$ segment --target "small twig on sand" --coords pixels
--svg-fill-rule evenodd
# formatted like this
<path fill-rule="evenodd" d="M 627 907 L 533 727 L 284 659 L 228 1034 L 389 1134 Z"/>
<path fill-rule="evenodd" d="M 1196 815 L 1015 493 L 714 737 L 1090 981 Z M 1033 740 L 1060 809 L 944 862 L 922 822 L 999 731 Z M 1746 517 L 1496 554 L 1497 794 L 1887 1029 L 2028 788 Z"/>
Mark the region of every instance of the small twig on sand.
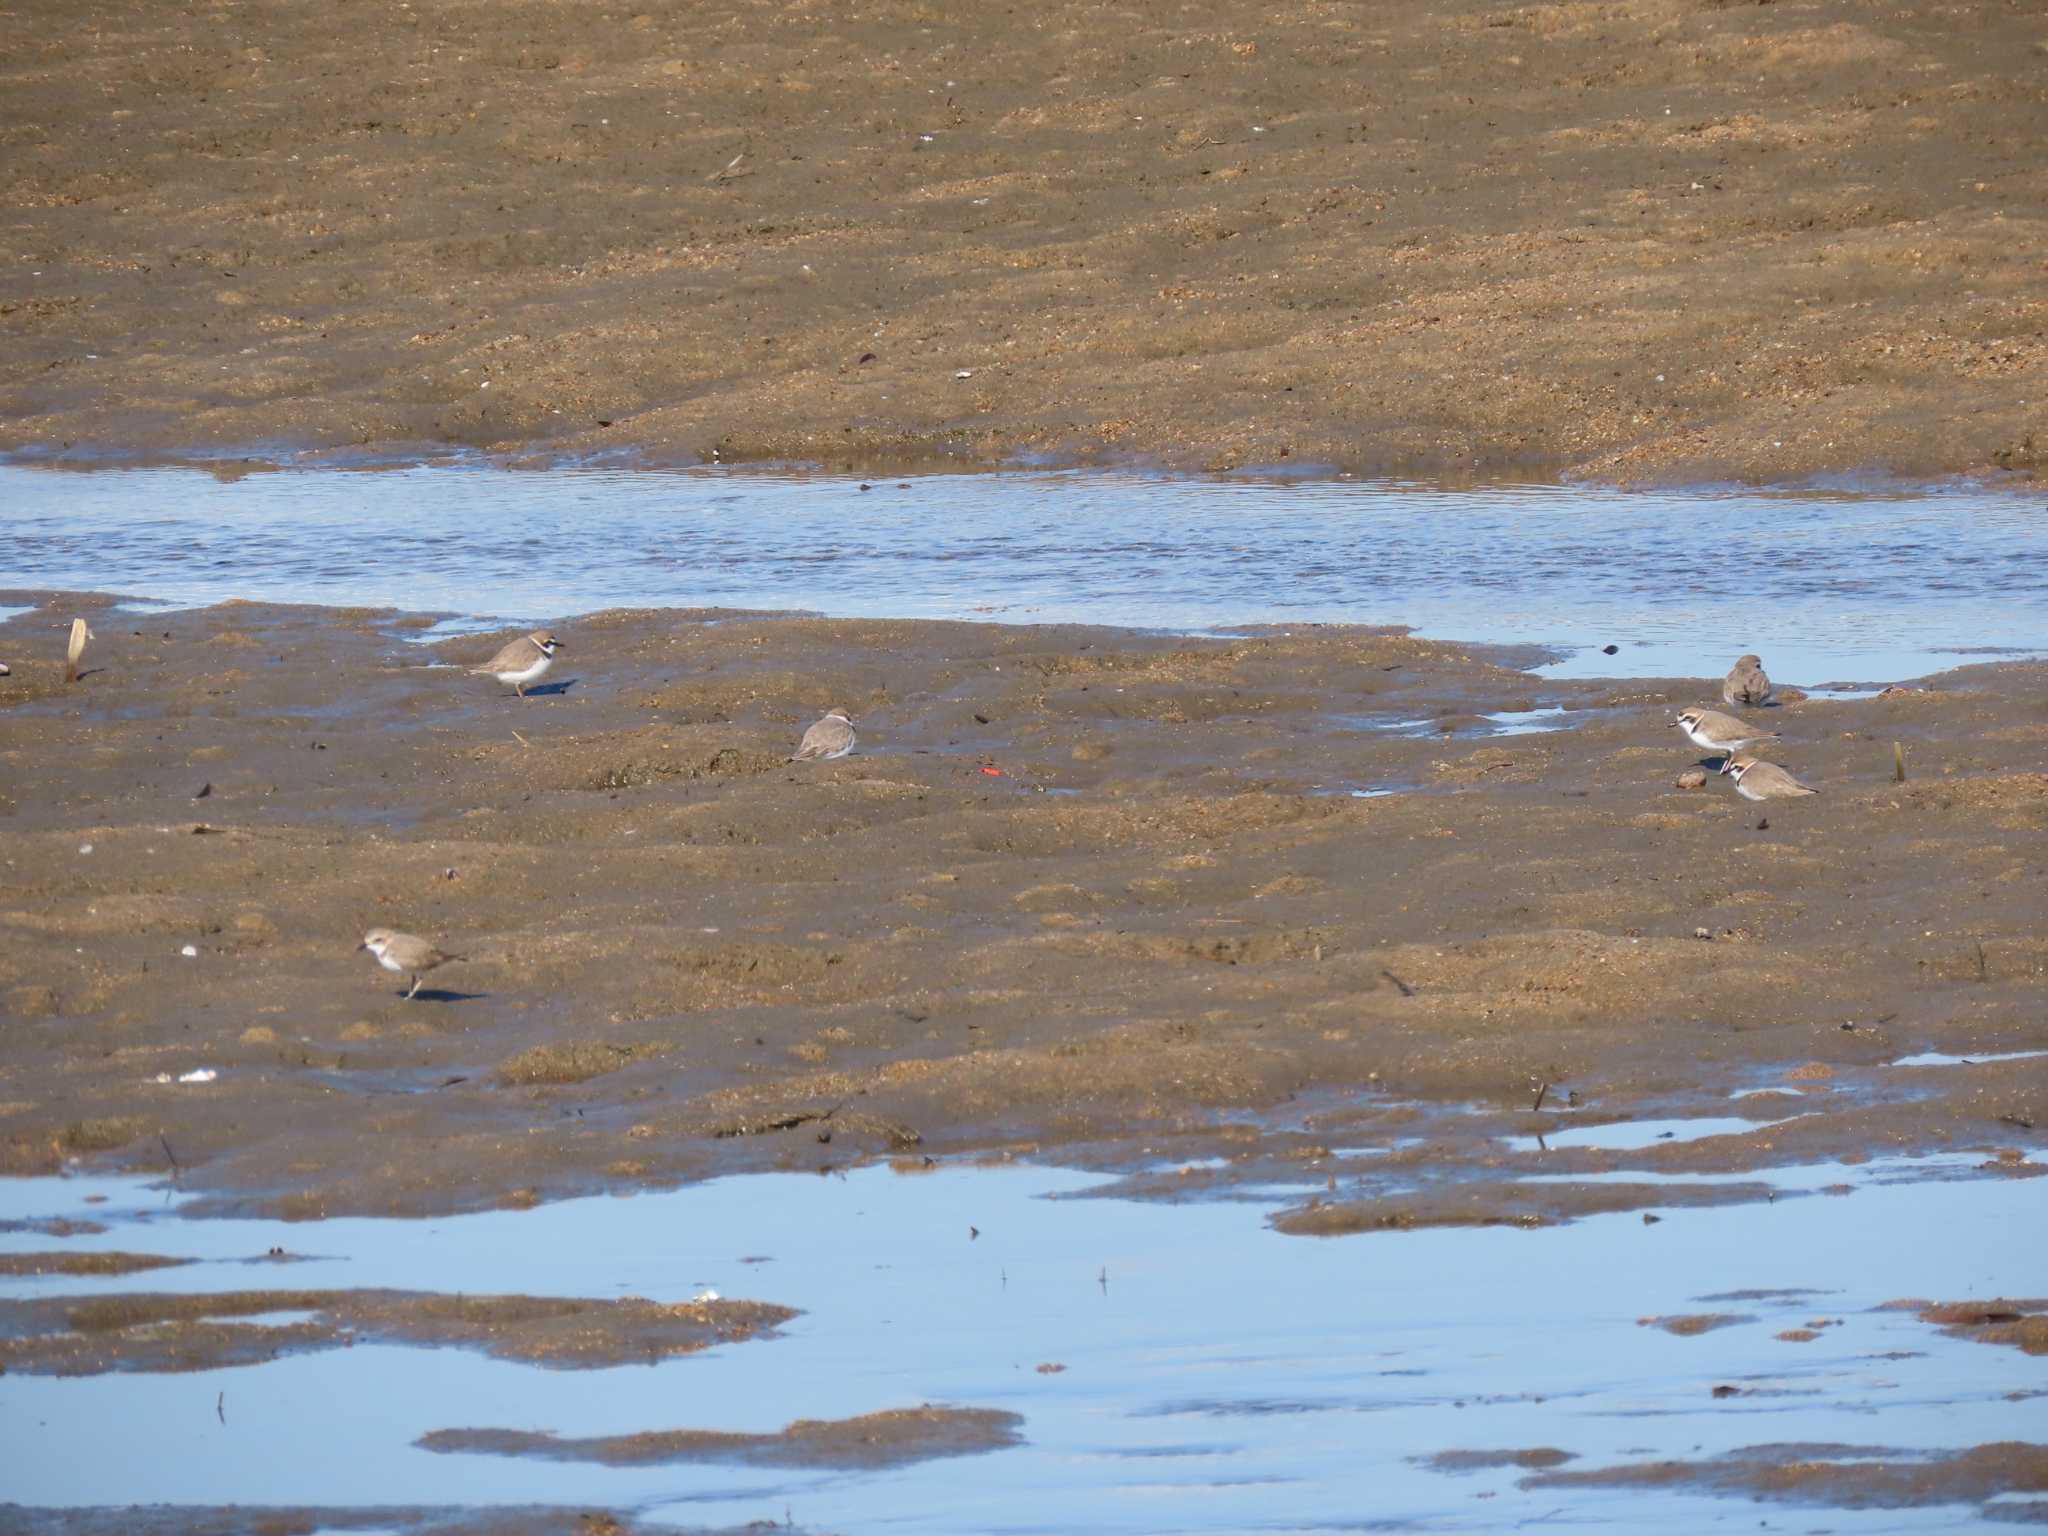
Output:
<path fill-rule="evenodd" d="M 1979 982 L 1988 982 L 1988 972 L 1985 952 L 1981 941 L 1977 941 L 1975 945 L 1977 968 L 1977 978 Z"/>
<path fill-rule="evenodd" d="M 511 734 L 517 739 L 522 747 L 530 749 L 530 743 L 518 732 L 515 729 Z"/>
<path fill-rule="evenodd" d="M 739 170 L 740 162 L 747 156 L 744 148 L 724 166 L 706 178 L 706 182 L 712 184 L 720 184 L 752 173 L 751 170 Z"/>
<path fill-rule="evenodd" d="M 1389 970 L 1383 968 L 1381 975 L 1398 989 L 1402 996 L 1411 998 L 1414 994 L 1413 989 Z"/>
<path fill-rule="evenodd" d="M 1895 782 L 1902 784 L 1906 781 L 1906 775 L 1902 748 L 1901 744 L 1894 742 L 1894 751 Z"/>

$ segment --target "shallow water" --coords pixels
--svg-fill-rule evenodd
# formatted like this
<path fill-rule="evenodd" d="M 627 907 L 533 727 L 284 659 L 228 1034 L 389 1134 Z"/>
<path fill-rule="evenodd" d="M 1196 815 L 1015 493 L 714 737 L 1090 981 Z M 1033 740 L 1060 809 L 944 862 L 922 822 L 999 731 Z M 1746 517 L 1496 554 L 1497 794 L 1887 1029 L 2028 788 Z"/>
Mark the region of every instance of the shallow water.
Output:
<path fill-rule="evenodd" d="M 338 1220 L 312 1224 L 180 1218 L 175 1194 L 117 1180 L 0 1181 L 0 1217 L 92 1217 L 111 1229 L 60 1246 L 193 1255 L 207 1261 L 138 1277 L 0 1280 L 6 1296 L 293 1285 L 686 1299 L 703 1287 L 804 1308 L 783 1336 L 651 1366 L 552 1371 L 463 1352 L 371 1345 L 192 1375 L 0 1379 L 10 1498 L 25 1503 L 563 1503 L 640 1508 L 652 1519 L 712 1526 L 783 1518 L 844 1532 L 1212 1532 L 1403 1528 L 1469 1532 L 1562 1520 L 1571 1529 L 1756 1530 L 1757 1506 L 1676 1491 L 1521 1490 L 1514 1469 L 1448 1477 L 1415 1460 L 1448 1449 L 1564 1448 L 1584 1467 L 1793 1441 L 1930 1449 L 2048 1438 L 2048 1404 L 2038 1363 L 2015 1351 L 1949 1339 L 1905 1313 L 1870 1310 L 1903 1294 L 1955 1299 L 2035 1291 L 2047 1247 L 2031 1182 L 1980 1174 L 1952 1159 L 1774 1171 L 1787 1192 L 1843 1185 L 1851 1194 L 1588 1220 L 1546 1230 L 1435 1230 L 1318 1241 L 1275 1234 L 1254 1205 L 1066 1198 L 1102 1187 L 1098 1176 L 1036 1167 L 738 1177 L 663 1193 L 417 1222 Z M 840 1417 L 931 1401 L 1019 1412 L 1026 1445 L 875 1473 L 716 1466 L 612 1467 L 418 1451 L 411 1442 L 434 1428 L 488 1426 L 596 1435 L 685 1427 L 770 1431 L 799 1416 Z M 1977 1515 L 1949 1509 L 1785 1511 L 1793 1527 L 1847 1532 L 1959 1530 Z M 1756 1320 L 1692 1339 L 1639 1325 L 1641 1317 L 1736 1310 Z M 242 1263 L 275 1245 L 310 1257 L 273 1276 Z M 1842 1319 L 1809 1344 L 1772 1337 L 1819 1316 Z M 0 1251 L 48 1250 L 59 1240 L 11 1232 Z M 1730 1304 L 1710 1298 L 1741 1289 L 1810 1293 Z"/>
<path fill-rule="evenodd" d="M 2037 1058 L 2048 1055 L 2048 1050 L 2030 1049 L 2000 1052 L 1991 1052 L 1960 1055 L 1931 1051 L 1894 1059 L 1889 1066 L 1913 1068 L 1947 1066 L 1971 1066 Z"/>
<path fill-rule="evenodd" d="M 1767 1132 L 1784 1119 L 1749 1119 L 1733 1117 L 1699 1117 L 1632 1120 L 1580 1126 L 1565 1126 L 1539 1136 L 1513 1136 L 1504 1139 L 1512 1150 L 1525 1151 L 1588 1149 L 1635 1151 L 1661 1145 Z M 1797 1111 L 1786 1110 L 1783 1118 L 1798 1118 Z M 1760 1105 L 1758 1113 L 1768 1112 Z"/>
<path fill-rule="evenodd" d="M 90 588 L 191 605 L 237 596 L 541 621 L 614 606 L 718 606 L 864 616 L 1098 623 L 1181 630 L 1317 621 L 1410 625 L 1433 637 L 1554 647 L 1550 676 L 1720 675 L 1740 650 L 1759 649 L 1783 683 L 1889 682 L 2000 654 L 2048 650 L 2048 524 L 2041 495 L 1950 486 L 1850 491 L 1661 491 L 1515 486 L 1452 490 L 1386 483 L 1195 478 L 1080 471 L 925 476 L 905 481 L 708 470 L 421 468 L 375 472 L 301 469 L 220 479 L 200 469 L 61 471 L 0 464 L 11 534 L 7 581 L 23 587 Z"/>
<path fill-rule="evenodd" d="M 1332 714 L 1327 721 L 1334 729 L 1390 736 L 1429 737 L 1442 735 L 1473 736 L 1510 736 L 1568 730 L 1594 717 L 1592 711 L 1574 711 L 1562 706 L 1544 706 L 1524 710 L 1483 713 L 1468 717 L 1428 718 L 1404 718 L 1379 714 Z"/>

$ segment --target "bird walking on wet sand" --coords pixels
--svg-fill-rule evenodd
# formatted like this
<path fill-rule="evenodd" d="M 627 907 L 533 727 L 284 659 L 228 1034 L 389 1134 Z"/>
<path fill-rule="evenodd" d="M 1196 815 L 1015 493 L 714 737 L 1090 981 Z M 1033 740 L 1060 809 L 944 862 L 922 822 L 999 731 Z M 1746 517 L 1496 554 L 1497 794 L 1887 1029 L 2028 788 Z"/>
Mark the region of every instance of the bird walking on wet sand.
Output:
<path fill-rule="evenodd" d="M 96 637 L 84 619 L 76 617 L 71 623 L 67 653 L 67 664 L 66 683 L 75 683 L 79 677 L 79 664 L 87 642 Z"/>
<path fill-rule="evenodd" d="M 472 675 L 488 675 L 503 683 L 511 685 L 518 696 L 524 697 L 524 686 L 538 681 L 552 666 L 557 651 L 564 647 L 551 630 L 538 630 L 510 642 L 483 666 L 470 669 Z"/>
<path fill-rule="evenodd" d="M 1761 730 L 1731 715 L 1713 709 L 1693 708 L 1681 713 L 1673 723 L 1697 746 L 1716 755 L 1725 757 L 1753 745 L 1779 739 L 1779 732 Z"/>
<path fill-rule="evenodd" d="M 854 750 L 857 738 L 852 719 L 844 708 L 834 708 L 807 729 L 789 762 L 841 759 Z"/>
<path fill-rule="evenodd" d="M 1759 706 L 1769 702 L 1773 692 L 1772 684 L 1756 654 L 1745 654 L 1739 658 L 1725 679 L 1722 688 L 1724 703 L 1742 706 Z"/>
<path fill-rule="evenodd" d="M 358 947 L 359 951 L 368 949 L 383 968 L 394 973 L 411 976 L 410 985 L 403 997 L 410 999 L 417 995 L 423 975 L 447 963 L 464 961 L 467 957 L 443 952 L 427 940 L 414 935 L 380 928 L 371 930 Z"/>
<path fill-rule="evenodd" d="M 1773 763 L 1745 754 L 1731 755 L 1720 771 L 1733 778 L 1737 792 L 1746 799 L 1757 801 L 1815 795 L 1821 791 L 1800 781 L 1788 771 Z"/>

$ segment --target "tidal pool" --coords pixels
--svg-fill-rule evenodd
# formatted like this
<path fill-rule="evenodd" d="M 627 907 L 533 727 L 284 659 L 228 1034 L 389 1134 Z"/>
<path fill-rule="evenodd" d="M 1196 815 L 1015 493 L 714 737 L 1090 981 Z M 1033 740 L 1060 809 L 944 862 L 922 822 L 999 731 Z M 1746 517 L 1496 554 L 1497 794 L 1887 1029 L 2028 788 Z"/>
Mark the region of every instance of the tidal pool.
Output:
<path fill-rule="evenodd" d="M 1019 1165 L 736 1177 L 675 1190 L 425 1221 L 345 1220 L 299 1223 L 181 1217 L 179 1192 L 124 1179 L 0 1183 L 0 1220 L 91 1219 L 106 1231 L 60 1239 L 21 1229 L 0 1233 L 0 1251 L 124 1249 L 199 1260 L 142 1277 L 0 1279 L 0 1298 L 210 1291 L 275 1285 L 689 1300 L 704 1289 L 803 1309 L 779 1334 L 656 1364 L 557 1370 L 462 1350 L 371 1344 L 186 1375 L 0 1376 L 10 1500 L 29 1506 L 200 1504 L 352 1506 L 562 1504 L 632 1510 L 649 1520 L 716 1527 L 760 1519 L 844 1532 L 1156 1532 L 1567 1529 L 1757 1530 L 1757 1520 L 1843 1532 L 1962 1529 L 1992 1519 L 1988 1505 L 1778 1511 L 1673 1486 L 1624 1490 L 1522 1486 L 1527 1469 L 1439 1453 L 1558 1450 L 1579 1470 L 1801 1442 L 1931 1452 L 2048 1436 L 2041 1361 L 1947 1335 L 1884 1303 L 1903 1296 L 1959 1299 L 2036 1293 L 2047 1252 L 2037 1182 L 1979 1171 L 1953 1158 L 1773 1171 L 1788 1196 L 1771 1203 L 1601 1216 L 1538 1231 L 1451 1228 L 1318 1240 L 1277 1234 L 1254 1204 L 1104 1198 L 1101 1175 Z M 931 1402 L 1020 1414 L 1022 1445 L 868 1472 L 702 1463 L 630 1467 L 418 1448 L 437 1429 L 509 1429 L 578 1438 L 677 1429 L 771 1432 L 798 1418 L 843 1418 Z M 1691 1338 L 1642 1321 L 1705 1312 L 1746 1318 Z M 275 1246 L 301 1257 L 278 1273 L 250 1269 Z M 1777 1337 L 1826 1319 L 1807 1342 Z"/>

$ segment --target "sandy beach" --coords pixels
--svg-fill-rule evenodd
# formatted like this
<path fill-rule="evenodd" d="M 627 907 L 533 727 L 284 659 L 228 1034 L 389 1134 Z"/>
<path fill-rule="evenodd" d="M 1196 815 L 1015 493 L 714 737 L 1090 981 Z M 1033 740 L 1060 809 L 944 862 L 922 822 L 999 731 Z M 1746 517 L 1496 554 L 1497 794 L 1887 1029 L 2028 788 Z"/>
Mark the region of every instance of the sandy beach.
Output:
<path fill-rule="evenodd" d="M 2036 1045 L 2044 952 L 2038 875 L 2048 823 L 2040 665 L 1979 665 L 1882 698 L 1799 700 L 1762 711 L 1817 798 L 1763 805 L 1673 783 L 1703 756 L 1670 727 L 1677 708 L 1717 697 L 1715 681 L 1543 682 L 1482 650 L 1334 626 L 1202 641 L 1107 630 L 625 612 L 562 623 L 563 659 L 533 698 L 467 674 L 504 636 L 416 644 L 406 615 L 237 605 L 146 617 L 65 600 L 96 625 L 86 676 L 66 688 L 59 659 L 16 662 L 4 739 L 8 896 L 0 908 L 0 998 L 14 1021 L 0 1083 L 0 1167 L 18 1175 L 89 1166 L 172 1172 L 226 1208 L 305 1216 L 432 1213 L 737 1171 L 962 1154 L 1023 1155 L 1127 1171 L 1236 1151 L 1221 1183 L 1394 1118 L 1412 1128 L 1417 1191 L 1388 1205 L 1283 1216 L 1308 1228 L 1569 1216 L 1585 1191 L 1526 1187 L 1496 1137 L 1543 1132 L 1567 1097 L 1609 1120 L 1760 1088 L 1796 1088 L 1826 1109 L 1767 1138 L 1652 1149 L 1650 1165 L 1680 1171 L 1940 1147 L 1999 1154 L 2043 1118 L 2048 1061 L 2016 1061 L 1996 1079 L 1928 1073 L 1903 1097 L 1870 1074 L 1895 1057 Z M 456 955 L 413 999 L 355 946 L 375 927 L 420 933 Z M 785 762 L 822 696 L 842 700 L 860 724 L 861 751 L 836 763 Z M 1760 1098 L 1729 1110 L 1769 1120 L 1787 1106 Z M 1547 1168 L 1613 1166 L 1593 1151 Z"/>
<path fill-rule="evenodd" d="M 1 64 L 0 448 L 93 455 L 336 452 L 626 453 L 656 462 L 808 461 L 831 467 L 1081 459 L 1207 468 L 1311 464 L 1371 472 L 1773 481 L 1841 471 L 2036 473 L 2048 434 L 2048 169 L 2048 36 L 2028 6 L 1424 3 L 1377 5 L 935 8 L 913 3 L 598 10 L 537 4 L 94 6 L 25 0 L 8 13 L 24 45 Z"/>

